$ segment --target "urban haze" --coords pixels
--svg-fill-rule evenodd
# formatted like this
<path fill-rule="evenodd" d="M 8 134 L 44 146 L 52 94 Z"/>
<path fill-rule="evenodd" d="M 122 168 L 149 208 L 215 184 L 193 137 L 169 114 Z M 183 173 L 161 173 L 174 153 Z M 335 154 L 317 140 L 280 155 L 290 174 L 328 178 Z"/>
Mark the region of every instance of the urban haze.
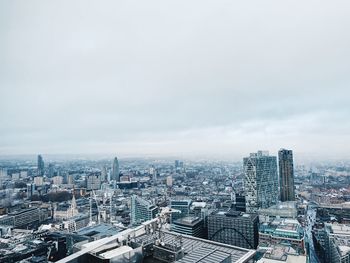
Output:
<path fill-rule="evenodd" d="M 85 1 L 3 0 L 0 4 L 0 262 L 49 263 L 342 263 L 350 262 L 350 106 L 350 1 L 198 1 Z"/>

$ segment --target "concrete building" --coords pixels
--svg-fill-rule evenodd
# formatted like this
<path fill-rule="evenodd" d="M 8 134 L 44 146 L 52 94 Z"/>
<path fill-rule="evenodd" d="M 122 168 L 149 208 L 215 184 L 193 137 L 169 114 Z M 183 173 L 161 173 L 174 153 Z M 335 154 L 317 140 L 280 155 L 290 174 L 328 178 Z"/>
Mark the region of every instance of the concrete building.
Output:
<path fill-rule="evenodd" d="M 44 183 L 43 177 L 39 176 L 35 177 L 34 178 L 34 184 L 37 186 L 42 186 Z"/>
<path fill-rule="evenodd" d="M 0 217 L 0 225 L 5 225 L 12 226 L 15 228 L 26 228 L 33 225 L 38 224 L 43 221 L 44 221 L 48 218 L 49 214 L 47 209 L 33 208 L 26 208 L 28 209 L 23 209 L 9 213 L 5 216 Z"/>
<path fill-rule="evenodd" d="M 63 177 L 61 176 L 55 176 L 53 177 L 52 178 L 52 182 L 53 184 L 58 186 L 62 185 L 63 181 Z"/>
<path fill-rule="evenodd" d="M 89 174 L 88 176 L 87 174 L 86 180 L 87 190 L 99 190 L 101 186 L 101 176 L 97 174 Z"/>
<path fill-rule="evenodd" d="M 227 212 L 216 212 L 208 216 L 208 238 L 214 241 L 241 247 L 255 249 L 258 245 L 258 216 L 255 214 L 247 214 L 240 212 L 231 210 Z"/>
<path fill-rule="evenodd" d="M 289 201 L 295 201 L 294 179 L 293 157 L 293 154 L 291 150 L 281 149 L 278 153 L 279 168 L 280 194 L 280 199 L 282 202 Z"/>
<path fill-rule="evenodd" d="M 246 195 L 246 211 L 249 213 L 254 213 L 260 208 L 267 208 L 277 203 L 278 199 L 278 185 L 277 162 L 276 157 L 270 156 L 268 152 L 259 151 L 256 153 L 251 153 L 250 156 L 243 159 L 244 177 L 244 187 Z"/>

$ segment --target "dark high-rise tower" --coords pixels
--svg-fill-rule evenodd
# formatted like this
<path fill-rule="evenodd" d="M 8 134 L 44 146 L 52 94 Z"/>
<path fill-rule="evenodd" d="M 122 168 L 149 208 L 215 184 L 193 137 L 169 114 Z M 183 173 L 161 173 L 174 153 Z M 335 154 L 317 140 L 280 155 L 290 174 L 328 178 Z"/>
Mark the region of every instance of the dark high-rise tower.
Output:
<path fill-rule="evenodd" d="M 279 161 L 279 166 L 280 188 L 280 197 L 281 201 L 294 201 L 295 199 L 294 184 L 294 178 L 293 159 L 293 155 L 292 150 L 281 149 L 278 153 Z"/>
<path fill-rule="evenodd" d="M 38 155 L 37 162 L 37 172 L 38 176 L 43 176 L 44 174 L 44 163 L 43 159 L 41 155 Z"/>
<path fill-rule="evenodd" d="M 115 157 L 113 163 L 112 171 L 111 176 L 111 178 L 109 179 L 114 180 L 118 182 L 120 181 L 119 174 L 119 163 L 117 157 Z"/>

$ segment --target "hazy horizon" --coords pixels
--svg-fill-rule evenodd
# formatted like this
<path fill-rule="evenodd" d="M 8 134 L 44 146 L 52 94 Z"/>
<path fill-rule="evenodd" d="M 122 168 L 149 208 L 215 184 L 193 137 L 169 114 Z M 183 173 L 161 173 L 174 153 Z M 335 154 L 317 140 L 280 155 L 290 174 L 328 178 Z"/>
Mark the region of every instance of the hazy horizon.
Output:
<path fill-rule="evenodd" d="M 183 1 L 170 2 L 160 1 L 93 2 L 81 1 L 14 1 L 0 1 L 0 99 L 0 156 L 48 154 L 95 154 L 125 156 L 213 156 L 238 160 L 249 153 L 262 149 L 276 155 L 279 148 L 293 149 L 295 155 L 321 159 L 350 159 L 349 147 L 350 143 L 349 101 L 350 95 L 350 1 L 255 1 L 251 2 Z"/>

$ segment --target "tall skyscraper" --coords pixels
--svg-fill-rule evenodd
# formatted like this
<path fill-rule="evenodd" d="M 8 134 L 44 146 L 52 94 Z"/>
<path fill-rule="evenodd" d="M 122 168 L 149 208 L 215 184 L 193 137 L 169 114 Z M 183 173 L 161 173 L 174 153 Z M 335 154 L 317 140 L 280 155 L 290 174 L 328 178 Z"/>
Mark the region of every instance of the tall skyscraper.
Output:
<path fill-rule="evenodd" d="M 281 149 L 278 153 L 279 163 L 279 168 L 280 190 L 280 200 L 283 201 L 295 201 L 294 182 L 293 156 L 292 150 Z"/>
<path fill-rule="evenodd" d="M 117 181 L 118 182 L 120 181 L 119 172 L 119 163 L 117 157 L 115 157 L 113 163 L 112 171 L 110 179 L 113 180 Z"/>
<path fill-rule="evenodd" d="M 256 153 L 251 153 L 250 156 L 243 159 L 244 177 L 244 186 L 246 194 L 246 211 L 249 213 L 256 212 L 260 208 L 267 208 L 272 205 L 276 204 L 278 200 L 278 184 L 277 163 L 277 159 L 273 156 L 269 156 L 269 153 L 264 151 L 259 151 Z"/>
<path fill-rule="evenodd" d="M 38 176 L 43 176 L 44 174 L 44 163 L 43 159 L 41 155 L 38 155 L 37 160 L 37 172 Z"/>

